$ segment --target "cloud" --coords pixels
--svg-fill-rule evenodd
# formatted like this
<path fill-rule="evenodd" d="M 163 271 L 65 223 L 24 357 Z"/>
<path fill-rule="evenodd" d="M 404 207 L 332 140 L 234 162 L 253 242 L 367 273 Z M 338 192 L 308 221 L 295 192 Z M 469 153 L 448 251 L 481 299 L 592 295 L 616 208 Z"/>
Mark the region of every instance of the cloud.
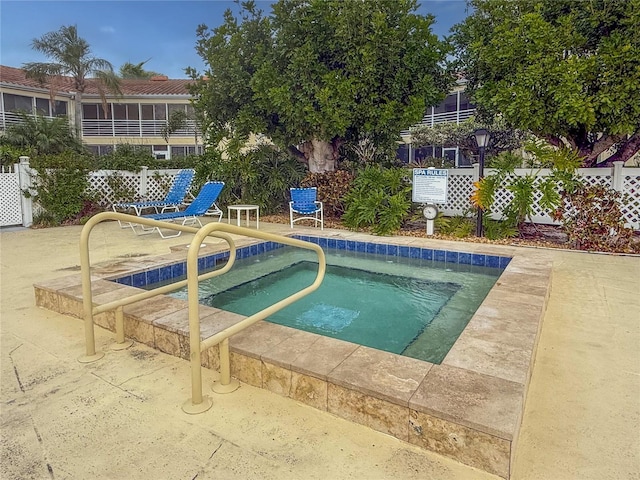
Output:
<path fill-rule="evenodd" d="M 115 33 L 115 28 L 111 26 L 102 26 L 101 28 L 100 26 L 100 31 L 104 33 Z"/>

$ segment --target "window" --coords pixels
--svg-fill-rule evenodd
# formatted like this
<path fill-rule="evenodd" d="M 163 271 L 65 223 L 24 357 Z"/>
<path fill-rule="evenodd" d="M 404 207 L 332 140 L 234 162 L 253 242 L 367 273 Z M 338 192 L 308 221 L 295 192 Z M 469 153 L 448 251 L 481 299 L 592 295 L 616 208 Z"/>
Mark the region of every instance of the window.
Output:
<path fill-rule="evenodd" d="M 139 120 L 139 108 L 137 103 L 135 104 L 112 104 L 113 116 L 114 120 Z"/>
<path fill-rule="evenodd" d="M 409 155 L 409 145 L 405 144 L 401 144 L 398 148 L 396 152 L 396 158 L 400 160 L 401 163 L 406 164 L 410 162 Z"/>
<path fill-rule="evenodd" d="M 153 145 L 153 154 L 157 160 L 164 160 L 169 158 L 169 146 L 167 145 Z"/>
<path fill-rule="evenodd" d="M 3 96 L 3 101 L 4 111 L 9 112 L 15 112 L 20 111 L 28 113 L 33 113 L 33 99 L 34 98 L 20 95 L 8 94 L 4 93 Z"/>
<path fill-rule="evenodd" d="M 457 95 L 453 94 L 455 95 L 448 95 L 445 100 L 444 105 L 446 113 L 447 112 L 452 112 L 457 110 Z"/>
<path fill-rule="evenodd" d="M 53 113 L 52 111 L 53 116 L 66 116 L 67 114 L 67 102 L 65 101 L 60 101 L 56 100 L 54 103 Z"/>
<path fill-rule="evenodd" d="M 36 113 L 40 115 L 46 116 L 50 116 L 50 103 L 48 99 L 42 98 L 35 98 L 36 104 Z"/>
<path fill-rule="evenodd" d="M 202 146 L 171 146 L 171 158 L 180 157 L 184 157 L 188 155 L 203 154 Z"/>
<path fill-rule="evenodd" d="M 87 145 L 87 147 L 92 154 L 99 156 L 106 155 L 112 153 L 114 149 L 113 145 Z"/>
<path fill-rule="evenodd" d="M 122 104 L 113 104 L 112 106 L 113 116 L 114 120 L 127 120 L 127 118 L 126 105 Z"/>
<path fill-rule="evenodd" d="M 4 94 L 4 111 L 22 111 L 28 113 L 33 113 L 33 105 L 35 101 L 35 113 L 44 116 L 65 116 L 67 113 L 67 102 L 57 100 L 52 103 L 48 98 L 31 97 L 16 95 Z"/>
<path fill-rule="evenodd" d="M 424 161 L 426 158 L 435 156 L 434 155 L 434 150 L 432 146 L 421 146 L 423 147 L 416 148 L 415 151 L 415 161 L 417 162 Z"/>
<path fill-rule="evenodd" d="M 186 108 L 188 105 L 184 104 L 168 104 L 168 108 L 169 114 L 170 115 L 177 111 L 180 111 L 185 113 L 186 115 L 187 111 Z"/>
<path fill-rule="evenodd" d="M 464 93 L 460 93 L 460 110 L 466 110 L 475 109 L 475 105 L 471 103 L 471 102 L 468 96 Z"/>
<path fill-rule="evenodd" d="M 141 107 L 142 116 L 142 120 L 166 120 L 166 104 L 142 104 Z"/>
<path fill-rule="evenodd" d="M 88 120 L 92 120 L 103 119 L 105 118 L 103 106 L 99 104 L 82 104 L 83 119 Z"/>

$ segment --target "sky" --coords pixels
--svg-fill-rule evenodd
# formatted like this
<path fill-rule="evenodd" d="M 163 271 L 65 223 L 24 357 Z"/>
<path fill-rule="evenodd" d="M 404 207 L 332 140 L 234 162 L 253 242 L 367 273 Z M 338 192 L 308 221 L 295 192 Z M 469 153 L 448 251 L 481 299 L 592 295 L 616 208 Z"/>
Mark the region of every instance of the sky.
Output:
<path fill-rule="evenodd" d="M 110 61 L 117 71 L 126 61 L 135 64 L 145 61 L 144 69 L 164 74 L 172 78 L 187 78 L 183 70 L 190 65 L 198 71 L 204 71 L 204 62 L 195 50 L 197 40 L 196 29 L 201 23 L 213 28 L 222 23 L 225 9 L 237 10 L 236 3 L 228 0 L 118 0 L 69 0 L 65 1 L 47 0 L 0 0 L 0 64 L 18 68 L 24 63 L 48 61 L 46 57 L 30 48 L 32 40 L 63 26 L 76 25 L 79 36 L 85 39 L 91 47 L 93 56 Z M 448 35 L 450 27 L 466 18 L 466 2 L 462 0 L 418 0 L 421 5 L 418 13 L 435 15 L 435 23 L 432 28 L 433 32 L 440 36 Z M 267 15 L 271 10 L 271 1 L 257 0 L 257 4 Z"/>

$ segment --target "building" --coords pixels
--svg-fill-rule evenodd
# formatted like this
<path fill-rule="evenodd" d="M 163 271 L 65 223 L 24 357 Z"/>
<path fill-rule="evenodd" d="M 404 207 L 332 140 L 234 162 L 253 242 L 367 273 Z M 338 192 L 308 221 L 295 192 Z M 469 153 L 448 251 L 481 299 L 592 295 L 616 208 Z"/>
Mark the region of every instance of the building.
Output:
<path fill-rule="evenodd" d="M 420 124 L 432 126 L 442 123 L 454 123 L 459 124 L 475 115 L 476 109 L 464 91 L 466 83 L 464 80 L 458 80 L 455 87 L 442 102 L 435 106 L 429 107 Z M 459 147 L 447 147 L 428 145 L 417 147 L 411 144 L 411 137 L 408 130 L 400 133 L 404 143 L 399 146 L 397 154 L 401 161 L 405 163 L 412 163 L 430 157 L 446 159 L 456 167 L 471 167 L 472 159 L 465 157 Z"/>
<path fill-rule="evenodd" d="M 82 140 L 95 154 L 105 154 L 111 151 L 119 144 L 128 144 L 142 146 L 159 159 L 166 159 L 202 152 L 202 139 L 197 131 L 190 102 L 191 97 L 187 90 L 190 79 L 169 79 L 165 76 L 156 76 L 149 80 L 131 79 L 121 80 L 122 96 L 108 95 L 105 110 L 94 79 L 87 79 L 87 87 L 82 96 Z M 19 112 L 42 115 L 46 117 L 67 116 L 74 122 L 75 98 L 73 83 L 70 78 L 62 78 L 54 84 L 42 84 L 26 77 L 22 69 L 0 66 L 0 131 L 4 131 L 8 125 L 20 121 Z M 166 142 L 161 131 L 174 111 L 182 111 L 188 116 L 185 126 L 171 135 Z"/>

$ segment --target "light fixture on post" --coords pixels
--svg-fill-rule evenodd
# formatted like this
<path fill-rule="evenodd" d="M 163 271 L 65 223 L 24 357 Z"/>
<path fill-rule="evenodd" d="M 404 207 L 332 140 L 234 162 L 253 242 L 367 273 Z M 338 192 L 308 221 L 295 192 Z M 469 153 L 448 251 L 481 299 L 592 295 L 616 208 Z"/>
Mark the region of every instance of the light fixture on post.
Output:
<path fill-rule="evenodd" d="M 485 149 L 489 144 L 490 138 L 490 134 L 488 130 L 484 128 L 474 130 L 474 138 L 479 150 L 479 181 L 484 177 L 484 163 Z M 476 237 L 483 237 L 483 211 L 481 207 L 478 208 L 476 223 Z"/>

